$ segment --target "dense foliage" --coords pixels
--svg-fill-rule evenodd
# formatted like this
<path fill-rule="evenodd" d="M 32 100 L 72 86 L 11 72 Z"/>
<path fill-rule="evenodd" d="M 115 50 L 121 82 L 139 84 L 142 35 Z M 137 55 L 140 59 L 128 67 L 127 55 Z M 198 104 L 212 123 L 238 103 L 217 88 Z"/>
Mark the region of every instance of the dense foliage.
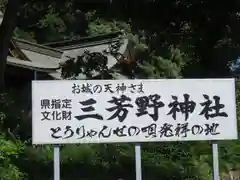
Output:
<path fill-rule="evenodd" d="M 27 0 L 21 7 L 18 17 L 17 26 L 14 33 L 15 37 L 44 44 L 48 42 L 94 35 L 124 30 L 129 38 L 134 42 L 137 62 L 127 72 L 120 68 L 115 70 L 124 73 L 130 77 L 141 78 L 224 77 L 233 75 L 228 71 L 230 63 L 235 76 L 237 72 L 233 68 L 236 63 L 231 63 L 239 54 L 239 21 L 240 5 L 237 1 L 219 2 L 217 6 L 211 1 L 178 1 L 166 0 L 157 2 L 149 0 L 112 0 L 112 3 L 104 1 L 100 3 L 85 3 L 81 1 L 69 0 L 62 1 L 34 0 Z M 26 115 L 30 93 L 30 84 L 22 84 L 20 88 L 11 88 L 5 98 L 7 103 L 0 105 L 0 179 L 6 180 L 31 179 L 52 179 L 52 148 L 48 146 L 31 146 L 31 119 Z M 211 179 L 212 158 L 211 153 L 211 142 L 177 142 L 173 143 L 142 143 L 142 165 L 144 179 L 153 180 L 157 179 L 172 180 L 206 180 Z M 134 159 L 134 146 L 130 144 L 115 144 L 113 145 L 70 145 L 61 147 L 61 172 L 64 179 L 72 180 L 77 179 L 113 179 L 122 178 L 127 180 L 134 179 L 135 174 Z M 220 167 L 222 176 L 232 170 L 240 170 L 240 143 L 236 141 L 231 142 L 220 142 Z M 96 68 L 103 74 L 113 74 L 106 67 L 106 60 L 103 54 L 97 54 L 103 61 L 96 61 L 96 56 L 92 57 L 90 52 L 86 52 L 84 57 L 79 57 L 77 64 L 88 68 L 71 69 L 72 63 L 70 62 L 70 70 L 66 70 L 67 66 L 63 68 L 67 72 L 63 76 L 71 76 L 81 72 L 85 73 L 91 79 L 91 70 Z M 237 92 L 238 119 L 240 116 L 239 106 L 240 100 L 239 81 L 236 86 Z M 87 58 L 87 62 L 80 58 Z"/>

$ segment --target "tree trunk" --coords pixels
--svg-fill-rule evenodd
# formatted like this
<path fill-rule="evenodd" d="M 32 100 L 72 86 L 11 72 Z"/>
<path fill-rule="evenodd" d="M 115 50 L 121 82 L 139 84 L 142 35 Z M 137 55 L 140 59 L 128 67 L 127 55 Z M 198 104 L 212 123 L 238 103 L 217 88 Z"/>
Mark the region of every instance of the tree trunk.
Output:
<path fill-rule="evenodd" d="M 4 79 L 5 79 L 4 75 L 7 59 L 8 54 L 8 50 L 9 44 L 11 39 L 16 25 L 16 21 L 18 9 L 20 5 L 20 1 L 22 0 L 8 0 L 2 23 L 0 27 L 0 94 L 5 92 L 5 86 Z"/>

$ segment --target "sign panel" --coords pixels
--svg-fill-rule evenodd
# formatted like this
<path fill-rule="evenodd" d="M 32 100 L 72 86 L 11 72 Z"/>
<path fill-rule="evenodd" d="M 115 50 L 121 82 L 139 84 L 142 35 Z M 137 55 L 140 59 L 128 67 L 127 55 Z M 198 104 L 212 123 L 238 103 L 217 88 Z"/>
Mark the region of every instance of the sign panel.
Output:
<path fill-rule="evenodd" d="M 32 108 L 33 144 L 55 144 L 78 143 L 106 143 L 129 142 L 151 142 L 155 141 L 218 140 L 237 139 L 237 128 L 235 94 L 235 83 L 234 79 L 185 79 L 163 80 L 151 79 L 153 80 L 76 80 L 32 81 Z"/>

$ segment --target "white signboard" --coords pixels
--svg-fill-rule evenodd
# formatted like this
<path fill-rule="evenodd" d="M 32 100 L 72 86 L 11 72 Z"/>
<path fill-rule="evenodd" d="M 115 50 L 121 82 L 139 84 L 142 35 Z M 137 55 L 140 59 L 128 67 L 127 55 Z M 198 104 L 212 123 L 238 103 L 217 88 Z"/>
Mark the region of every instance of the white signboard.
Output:
<path fill-rule="evenodd" d="M 33 144 L 55 144 L 78 143 L 105 143 L 128 142 L 151 142 L 155 141 L 216 140 L 237 139 L 237 129 L 235 95 L 235 83 L 234 79 L 191 79 L 159 80 L 156 79 L 152 80 L 80 80 L 32 81 L 32 108 Z"/>

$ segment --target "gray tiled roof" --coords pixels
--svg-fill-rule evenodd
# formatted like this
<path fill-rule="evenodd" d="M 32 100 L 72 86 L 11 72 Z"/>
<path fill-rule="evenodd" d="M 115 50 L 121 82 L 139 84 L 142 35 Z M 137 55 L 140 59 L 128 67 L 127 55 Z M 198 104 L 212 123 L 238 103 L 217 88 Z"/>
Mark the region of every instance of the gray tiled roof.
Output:
<path fill-rule="evenodd" d="M 20 39 L 13 38 L 13 39 L 16 44 L 20 49 L 29 51 L 53 57 L 58 58 L 60 59 L 63 52 L 59 49 L 53 48 L 46 46 L 34 43 Z"/>
<path fill-rule="evenodd" d="M 46 43 L 43 45 L 50 47 L 59 49 L 64 50 L 69 49 L 73 49 L 88 46 L 95 46 L 100 44 L 104 44 L 108 43 L 112 41 L 115 41 L 120 38 L 118 37 L 121 35 L 123 35 L 123 32 L 119 31 L 115 32 L 106 34 L 91 36 L 78 38 L 78 39 L 67 40 L 56 42 Z"/>
<path fill-rule="evenodd" d="M 53 78 L 57 79 L 61 79 L 61 72 L 59 68 L 59 63 L 64 55 L 76 56 L 76 54 L 82 53 L 86 49 L 97 52 L 99 52 L 106 48 L 109 42 L 116 40 L 121 33 L 122 32 L 115 32 L 117 33 L 112 33 L 100 36 L 96 36 L 83 38 L 75 40 L 70 40 L 66 41 L 49 43 L 44 45 L 41 45 L 23 40 L 13 38 L 13 41 L 31 61 L 26 61 L 15 58 L 9 56 L 7 59 L 7 64 L 9 65 L 41 72 L 45 72 L 52 76 Z M 108 68 L 112 67 L 117 62 L 112 56 L 108 56 L 109 63 Z M 128 42 L 127 40 L 124 40 L 124 45 L 120 48 L 120 52 L 124 53 L 126 51 Z M 128 78 L 120 74 L 116 74 L 116 79 L 126 79 Z M 86 77 L 81 73 L 76 79 L 85 79 Z M 3 14 L 0 10 L 0 25 L 3 18 Z"/>
<path fill-rule="evenodd" d="M 7 59 L 7 64 L 13 66 L 23 68 L 29 69 L 35 71 L 50 73 L 54 72 L 59 68 L 57 68 L 54 66 L 49 66 L 46 68 L 44 64 L 44 67 L 42 63 L 26 61 L 15 58 L 9 56 Z"/>
<path fill-rule="evenodd" d="M 92 52 L 101 52 L 106 49 L 107 51 L 110 42 L 106 42 L 108 43 L 98 44 L 99 45 L 86 46 L 78 47 L 74 49 L 65 49 L 63 54 L 62 56 L 62 60 L 65 61 L 65 57 L 67 56 L 75 58 L 76 57 L 79 55 L 83 54 L 85 50 L 88 50 Z M 112 55 L 108 55 L 108 68 L 110 68 L 116 64 L 117 62 L 117 61 Z M 128 40 L 127 39 L 123 39 L 123 43 L 119 50 L 119 51 L 122 55 L 126 50 L 128 42 Z"/>
<path fill-rule="evenodd" d="M 44 46 L 43 46 L 23 40 L 13 39 L 13 41 L 27 57 L 30 61 L 21 60 L 16 58 L 10 57 L 10 55 L 7 59 L 7 64 L 13 66 L 24 68 L 37 71 L 46 72 L 52 72 L 57 69 L 59 69 L 59 64 L 61 59 L 62 51 Z"/>
<path fill-rule="evenodd" d="M 31 61 L 26 61 L 11 57 L 8 57 L 7 64 L 13 66 L 22 67 L 20 68 L 25 68 L 37 71 L 45 72 L 52 76 L 53 78 L 57 79 L 61 79 L 61 71 L 59 67 L 59 63 L 66 60 L 66 55 L 71 57 L 75 57 L 82 54 L 86 50 L 94 52 L 101 52 L 105 49 L 107 49 L 110 43 L 117 40 L 119 34 L 116 33 L 114 39 L 112 34 L 110 39 L 101 39 L 101 37 L 94 37 L 92 41 L 90 38 L 85 38 L 83 43 L 79 40 L 59 42 L 49 44 L 41 45 L 23 40 L 13 38 L 13 41 Z M 117 62 L 114 57 L 109 55 L 108 58 L 108 67 L 110 68 L 114 66 Z M 122 39 L 124 43 L 120 48 L 120 53 L 124 54 L 127 48 L 128 43 L 128 39 Z M 76 79 L 84 79 L 86 78 L 82 73 Z"/>

